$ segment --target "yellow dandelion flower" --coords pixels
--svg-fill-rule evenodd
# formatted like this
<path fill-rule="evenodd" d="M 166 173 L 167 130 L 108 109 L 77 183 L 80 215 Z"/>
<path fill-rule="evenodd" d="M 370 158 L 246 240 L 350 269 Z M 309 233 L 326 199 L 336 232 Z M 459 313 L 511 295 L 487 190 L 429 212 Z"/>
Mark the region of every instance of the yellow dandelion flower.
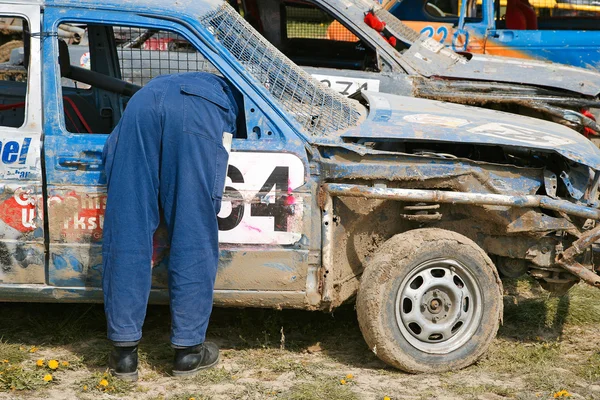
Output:
<path fill-rule="evenodd" d="M 106 379 L 102 379 L 101 381 L 100 379 L 99 385 L 103 387 L 107 387 L 109 384 L 109 383 Z"/>
<path fill-rule="evenodd" d="M 88 390 L 88 386 L 86 385 L 83 386 L 83 391 L 87 391 Z"/>
<path fill-rule="evenodd" d="M 187 400 L 195 400 L 195 397 L 191 397 Z"/>
<path fill-rule="evenodd" d="M 353 376 L 354 375 L 350 373 L 346 375 L 346 379 L 349 380 L 350 380 L 354 378 Z"/>
<path fill-rule="evenodd" d="M 382 399 L 385 400 L 391 400 L 390 397 L 386 396 Z"/>
<path fill-rule="evenodd" d="M 58 368 L 59 364 L 57 360 L 52 360 L 48 361 L 48 367 L 53 370 L 56 370 Z"/>
<path fill-rule="evenodd" d="M 341 379 L 340 382 L 340 384 L 345 385 L 347 383 L 345 379 Z"/>
<path fill-rule="evenodd" d="M 30 353 L 34 353 L 38 351 L 39 349 L 38 347 L 34 346 L 32 346 L 29 350 Z"/>
<path fill-rule="evenodd" d="M 65 367 L 69 366 L 69 362 L 67 361 L 63 361 L 62 360 L 61 365 Z"/>
<path fill-rule="evenodd" d="M 36 361 L 36 365 L 39 367 L 40 367 L 44 366 L 44 361 L 43 359 L 39 359 Z"/>
<path fill-rule="evenodd" d="M 568 391 L 564 390 L 561 390 L 561 391 L 554 393 L 553 397 L 556 398 L 562 398 L 571 397 L 571 395 Z"/>
<path fill-rule="evenodd" d="M 43 378 L 43 379 L 45 382 L 49 382 L 53 380 L 53 378 L 51 374 L 46 374 Z"/>

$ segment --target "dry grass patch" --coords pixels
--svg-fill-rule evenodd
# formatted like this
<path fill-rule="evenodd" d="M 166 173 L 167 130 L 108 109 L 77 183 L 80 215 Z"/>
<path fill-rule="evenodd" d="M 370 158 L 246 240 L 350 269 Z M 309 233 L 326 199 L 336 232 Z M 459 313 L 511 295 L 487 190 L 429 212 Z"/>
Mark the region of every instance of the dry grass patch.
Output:
<path fill-rule="evenodd" d="M 298 383 L 289 390 L 276 397 L 279 399 L 290 400 L 330 400 L 334 399 L 339 400 L 357 400 L 361 398 L 346 385 L 342 385 L 339 381 L 332 378 L 323 378 L 308 382 Z"/>
<path fill-rule="evenodd" d="M 10 343 L 0 340 L 0 361 L 7 360 L 9 363 L 14 364 L 19 363 L 23 361 L 28 358 L 28 354 L 25 348 L 20 344 Z"/>
<path fill-rule="evenodd" d="M 585 380 L 591 384 L 597 383 L 596 384 L 600 383 L 600 353 L 593 353 L 586 361 L 582 363 L 576 371 L 577 375 Z"/>
<path fill-rule="evenodd" d="M 518 392 L 514 389 L 509 387 L 491 384 L 471 385 L 455 382 L 457 383 L 449 383 L 445 384 L 445 388 L 464 399 L 476 398 L 485 394 L 493 394 L 504 397 L 514 398 Z"/>
<path fill-rule="evenodd" d="M 208 369 L 201 372 L 195 376 L 187 379 L 195 383 L 203 386 L 219 384 L 225 382 L 232 382 L 234 378 L 233 377 L 232 373 L 221 367 L 217 367 Z"/>

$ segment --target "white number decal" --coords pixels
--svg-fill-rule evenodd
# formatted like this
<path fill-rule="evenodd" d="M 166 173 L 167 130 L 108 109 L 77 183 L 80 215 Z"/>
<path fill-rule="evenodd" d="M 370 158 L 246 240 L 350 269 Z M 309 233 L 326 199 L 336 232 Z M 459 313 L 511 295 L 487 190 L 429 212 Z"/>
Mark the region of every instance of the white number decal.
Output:
<path fill-rule="evenodd" d="M 541 145 L 555 147 L 574 143 L 573 141 L 565 138 L 556 136 L 551 134 L 515 125 L 498 123 L 489 123 L 468 130 L 468 132 L 474 133 L 486 136 L 517 141 L 534 145 Z"/>
<path fill-rule="evenodd" d="M 347 77 L 333 76 L 314 74 L 312 76 L 320 81 L 326 86 L 331 88 L 346 96 L 350 95 L 359 90 L 367 90 L 377 92 L 379 91 L 380 81 L 378 80 Z"/>
<path fill-rule="evenodd" d="M 232 152 L 221 211 L 218 216 L 219 226 L 219 243 L 254 244 L 293 244 L 301 238 L 302 228 L 303 197 L 292 194 L 294 190 L 304 184 L 304 164 L 297 156 L 287 153 L 258 153 Z"/>

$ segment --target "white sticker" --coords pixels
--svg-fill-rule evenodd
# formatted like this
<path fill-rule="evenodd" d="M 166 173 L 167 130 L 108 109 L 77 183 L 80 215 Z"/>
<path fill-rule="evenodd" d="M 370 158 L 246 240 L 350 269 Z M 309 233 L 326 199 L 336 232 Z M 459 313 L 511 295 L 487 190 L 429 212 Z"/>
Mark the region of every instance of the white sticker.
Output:
<path fill-rule="evenodd" d="M 434 125 L 453 128 L 461 127 L 470 123 L 470 121 L 465 119 L 449 117 L 446 117 L 428 114 L 415 114 L 411 115 L 408 115 L 403 118 L 407 122 L 430 125 Z"/>
<path fill-rule="evenodd" d="M 91 61 L 90 52 L 88 51 L 89 52 L 84 52 L 80 58 L 80 66 L 83 68 L 87 69 L 91 69 Z"/>
<path fill-rule="evenodd" d="M 380 81 L 373 79 L 367 79 L 351 77 L 334 76 L 314 74 L 312 76 L 317 79 L 326 86 L 335 90 L 343 95 L 347 96 L 352 94 L 359 90 L 366 90 L 375 92 L 379 92 Z"/>
<path fill-rule="evenodd" d="M 428 63 L 431 63 L 432 61 L 421 54 L 422 53 L 416 52 L 414 55 L 414 57 L 419 59 Z"/>
<path fill-rule="evenodd" d="M 41 179 L 40 141 L 39 134 L 35 135 L 28 135 L 16 133 L 10 128 L 0 127 L 0 179 L 8 180 L 19 179 Z"/>
<path fill-rule="evenodd" d="M 421 43 L 422 47 L 432 52 L 436 53 L 440 51 L 444 48 L 443 44 L 437 41 L 432 38 L 428 38 L 426 39 L 421 41 Z"/>
<path fill-rule="evenodd" d="M 219 242 L 235 244 L 292 244 L 300 240 L 302 235 L 303 197 L 292 192 L 305 183 L 304 165 L 301 159 L 290 153 L 231 152 L 228 175 L 220 213 L 218 214 L 219 224 Z"/>
<path fill-rule="evenodd" d="M 545 147 L 555 147 L 576 143 L 569 139 L 540 131 L 532 129 L 514 125 L 498 123 L 489 123 L 467 130 L 469 132 L 491 137 L 516 141 L 533 145 L 541 145 Z"/>

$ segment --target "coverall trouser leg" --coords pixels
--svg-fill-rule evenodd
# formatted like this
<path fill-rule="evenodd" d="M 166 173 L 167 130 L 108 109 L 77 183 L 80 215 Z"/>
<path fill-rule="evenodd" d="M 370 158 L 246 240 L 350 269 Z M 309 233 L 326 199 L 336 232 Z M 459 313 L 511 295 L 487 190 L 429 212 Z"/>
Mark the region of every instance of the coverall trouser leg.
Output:
<path fill-rule="evenodd" d="M 222 144 L 222 133 L 235 129 L 235 113 L 229 88 L 221 79 L 205 74 L 183 74 L 183 76 L 161 77 L 151 82 L 133 97 L 105 149 L 108 195 L 104 226 L 103 261 L 104 269 L 103 282 L 109 339 L 127 346 L 140 340 L 151 286 L 152 239 L 160 219 L 160 209 L 162 209 L 169 234 L 170 250 L 169 261 L 169 285 L 172 321 L 171 342 L 177 346 L 194 346 L 204 341 L 213 300 L 213 291 L 218 261 L 218 228 L 217 219 L 225 178 L 228 155 Z"/>

